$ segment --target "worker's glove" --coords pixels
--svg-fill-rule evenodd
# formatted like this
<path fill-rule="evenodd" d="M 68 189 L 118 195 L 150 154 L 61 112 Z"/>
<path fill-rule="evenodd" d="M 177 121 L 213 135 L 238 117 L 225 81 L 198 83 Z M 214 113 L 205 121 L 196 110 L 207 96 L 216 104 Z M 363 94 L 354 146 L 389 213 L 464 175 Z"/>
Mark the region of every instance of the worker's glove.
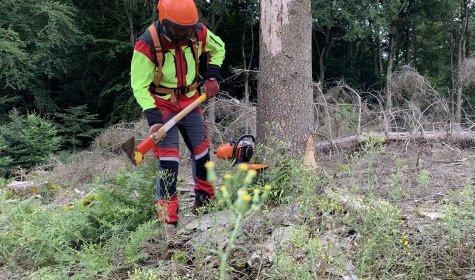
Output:
<path fill-rule="evenodd" d="M 158 131 L 163 125 L 162 123 L 159 123 L 155 124 L 151 126 L 150 126 L 149 130 L 149 134 L 151 134 Z"/>
<path fill-rule="evenodd" d="M 214 78 L 210 78 L 204 81 L 204 88 L 207 98 L 210 98 L 216 96 L 219 90 L 219 86 L 217 80 Z"/>
<path fill-rule="evenodd" d="M 155 124 L 150 127 L 149 129 L 149 133 L 150 135 L 158 131 L 159 131 L 159 129 L 164 125 L 161 123 L 157 124 Z M 159 141 L 157 142 L 163 141 L 167 135 L 166 132 L 163 132 L 163 134 L 160 134 L 160 138 L 161 137 Z"/>
<path fill-rule="evenodd" d="M 207 97 L 209 98 L 213 97 L 217 94 L 219 90 L 219 86 L 217 80 L 218 75 L 219 77 L 219 72 L 220 68 L 218 65 L 210 64 L 209 64 L 206 71 L 204 78 L 205 80 L 204 85 L 204 89 Z"/>

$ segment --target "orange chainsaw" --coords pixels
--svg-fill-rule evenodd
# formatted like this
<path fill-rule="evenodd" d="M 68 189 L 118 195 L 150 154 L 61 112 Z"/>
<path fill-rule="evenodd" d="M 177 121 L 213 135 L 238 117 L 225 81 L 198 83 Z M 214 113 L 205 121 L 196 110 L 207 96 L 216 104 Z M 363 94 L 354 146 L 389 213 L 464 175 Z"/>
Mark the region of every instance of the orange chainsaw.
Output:
<path fill-rule="evenodd" d="M 228 143 L 223 144 L 218 147 L 215 153 L 218 158 L 226 160 L 231 160 L 234 164 L 243 163 L 249 163 L 254 153 L 254 147 L 256 142 L 254 136 L 250 134 L 241 135 L 237 140 L 233 140 Z M 248 164 L 250 168 L 259 171 L 261 171 L 266 169 L 270 166 L 266 164 Z"/>

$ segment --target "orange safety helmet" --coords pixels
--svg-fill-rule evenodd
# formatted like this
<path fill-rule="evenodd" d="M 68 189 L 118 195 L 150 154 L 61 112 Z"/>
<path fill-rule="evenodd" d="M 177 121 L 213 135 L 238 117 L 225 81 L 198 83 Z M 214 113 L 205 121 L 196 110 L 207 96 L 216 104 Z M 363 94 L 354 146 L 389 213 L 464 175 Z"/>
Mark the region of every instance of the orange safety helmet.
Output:
<path fill-rule="evenodd" d="M 198 11 L 194 0 L 159 0 L 157 6 L 158 4 L 159 16 L 159 20 L 162 24 L 167 20 L 176 25 L 192 27 L 198 23 Z"/>
<path fill-rule="evenodd" d="M 187 40 L 193 36 L 193 30 L 195 29 L 198 22 L 198 12 L 194 0 L 159 0 L 158 4 L 159 16 L 159 20 L 162 26 L 162 29 L 164 33 L 172 42 L 177 44 Z"/>

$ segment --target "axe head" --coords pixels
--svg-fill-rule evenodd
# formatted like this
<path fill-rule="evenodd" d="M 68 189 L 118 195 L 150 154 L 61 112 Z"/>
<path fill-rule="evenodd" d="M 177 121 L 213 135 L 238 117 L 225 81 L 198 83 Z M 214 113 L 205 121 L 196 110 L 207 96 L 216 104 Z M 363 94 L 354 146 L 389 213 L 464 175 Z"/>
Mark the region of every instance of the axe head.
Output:
<path fill-rule="evenodd" d="M 131 160 L 134 165 L 138 165 L 143 159 L 143 154 L 136 150 L 135 145 L 135 139 L 136 138 L 132 137 L 130 138 L 121 144 L 121 148 L 125 153 L 130 160 Z"/>

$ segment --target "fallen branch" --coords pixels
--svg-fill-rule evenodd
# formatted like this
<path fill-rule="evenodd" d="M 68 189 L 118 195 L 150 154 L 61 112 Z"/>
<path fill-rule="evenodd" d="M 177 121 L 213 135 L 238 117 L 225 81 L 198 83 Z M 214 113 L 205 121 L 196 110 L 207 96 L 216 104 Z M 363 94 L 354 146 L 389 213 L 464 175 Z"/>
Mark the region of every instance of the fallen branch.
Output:
<path fill-rule="evenodd" d="M 381 143 L 395 142 L 402 141 L 400 142 L 413 141 L 444 141 L 444 143 L 448 143 L 455 144 L 460 147 L 465 148 L 475 146 L 475 132 L 465 131 L 456 132 L 434 131 L 432 132 L 417 133 L 403 132 L 375 133 L 365 134 L 337 139 L 330 141 L 318 142 L 315 147 L 319 152 L 328 153 L 337 150 L 337 151 L 346 150 L 354 150 L 363 144 L 370 140 L 378 139 Z"/>

